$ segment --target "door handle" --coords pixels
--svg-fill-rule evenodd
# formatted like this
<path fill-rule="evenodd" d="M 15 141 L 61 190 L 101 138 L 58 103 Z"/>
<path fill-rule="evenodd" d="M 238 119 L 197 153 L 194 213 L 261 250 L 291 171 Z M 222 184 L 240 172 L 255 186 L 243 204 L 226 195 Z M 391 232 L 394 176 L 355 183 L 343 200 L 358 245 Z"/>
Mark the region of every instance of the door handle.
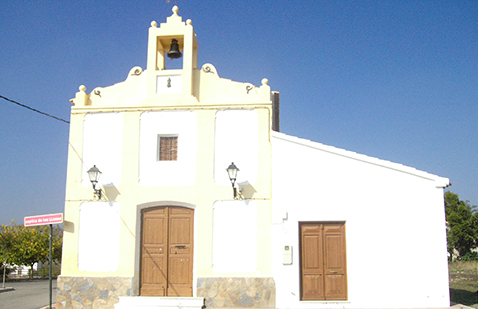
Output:
<path fill-rule="evenodd" d="M 176 245 L 175 247 L 178 249 L 184 249 L 187 247 L 184 245 Z"/>
<path fill-rule="evenodd" d="M 338 273 L 338 271 L 330 271 L 330 273 Z"/>

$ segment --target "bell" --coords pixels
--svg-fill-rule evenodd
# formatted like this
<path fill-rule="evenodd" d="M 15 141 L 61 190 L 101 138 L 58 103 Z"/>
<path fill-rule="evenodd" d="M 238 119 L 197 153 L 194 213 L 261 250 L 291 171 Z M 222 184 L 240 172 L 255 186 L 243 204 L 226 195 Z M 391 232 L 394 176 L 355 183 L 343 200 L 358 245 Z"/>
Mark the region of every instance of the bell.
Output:
<path fill-rule="evenodd" d="M 168 57 L 172 59 L 176 59 L 182 57 L 182 53 L 179 51 L 179 47 L 178 42 L 176 39 L 172 39 L 172 41 L 171 45 L 170 50 L 167 54 Z"/>

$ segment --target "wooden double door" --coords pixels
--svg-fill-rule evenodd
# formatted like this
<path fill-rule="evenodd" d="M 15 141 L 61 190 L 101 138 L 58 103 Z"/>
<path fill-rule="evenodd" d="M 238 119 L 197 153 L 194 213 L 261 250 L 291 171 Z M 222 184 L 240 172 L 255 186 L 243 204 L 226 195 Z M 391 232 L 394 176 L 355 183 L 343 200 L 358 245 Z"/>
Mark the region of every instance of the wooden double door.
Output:
<path fill-rule="evenodd" d="M 347 300 L 346 248 L 345 247 L 345 222 L 305 222 L 299 224 L 300 232 L 300 247 L 301 253 L 300 257 L 301 271 L 301 300 Z"/>
<path fill-rule="evenodd" d="M 141 261 L 141 272 L 140 295 L 145 296 L 192 296 L 193 250 L 193 233 L 194 211 L 191 209 L 180 207 L 166 206 L 142 210 Z"/>

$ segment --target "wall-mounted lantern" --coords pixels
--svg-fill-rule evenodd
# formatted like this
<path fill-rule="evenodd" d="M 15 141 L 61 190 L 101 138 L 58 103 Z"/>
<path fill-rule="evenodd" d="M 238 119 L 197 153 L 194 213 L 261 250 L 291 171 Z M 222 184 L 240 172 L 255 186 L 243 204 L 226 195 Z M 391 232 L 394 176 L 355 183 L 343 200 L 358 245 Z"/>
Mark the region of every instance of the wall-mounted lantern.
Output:
<path fill-rule="evenodd" d="M 96 196 L 98 200 L 101 200 L 102 194 L 102 190 L 100 189 L 96 189 L 96 186 L 99 180 L 101 172 L 96 166 L 95 164 L 94 166 L 87 171 L 89 178 L 93 186 L 94 194 L 94 196 Z"/>
<path fill-rule="evenodd" d="M 226 169 L 233 188 L 233 195 L 235 200 L 237 197 L 237 190 L 235 184 L 237 177 L 237 172 L 240 170 L 235 166 L 236 165 L 232 162 L 228 168 Z"/>

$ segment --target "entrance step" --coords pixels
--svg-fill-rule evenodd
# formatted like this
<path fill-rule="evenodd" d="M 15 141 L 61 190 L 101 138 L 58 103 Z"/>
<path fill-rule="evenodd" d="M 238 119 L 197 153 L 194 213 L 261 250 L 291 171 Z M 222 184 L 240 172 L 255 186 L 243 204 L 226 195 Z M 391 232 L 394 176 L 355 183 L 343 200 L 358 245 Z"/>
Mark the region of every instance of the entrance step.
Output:
<path fill-rule="evenodd" d="M 119 302 L 113 306 L 116 309 L 151 309 L 155 308 L 160 309 L 200 309 L 204 307 L 204 298 L 186 297 L 153 297 L 137 296 L 135 297 L 119 297 Z"/>

